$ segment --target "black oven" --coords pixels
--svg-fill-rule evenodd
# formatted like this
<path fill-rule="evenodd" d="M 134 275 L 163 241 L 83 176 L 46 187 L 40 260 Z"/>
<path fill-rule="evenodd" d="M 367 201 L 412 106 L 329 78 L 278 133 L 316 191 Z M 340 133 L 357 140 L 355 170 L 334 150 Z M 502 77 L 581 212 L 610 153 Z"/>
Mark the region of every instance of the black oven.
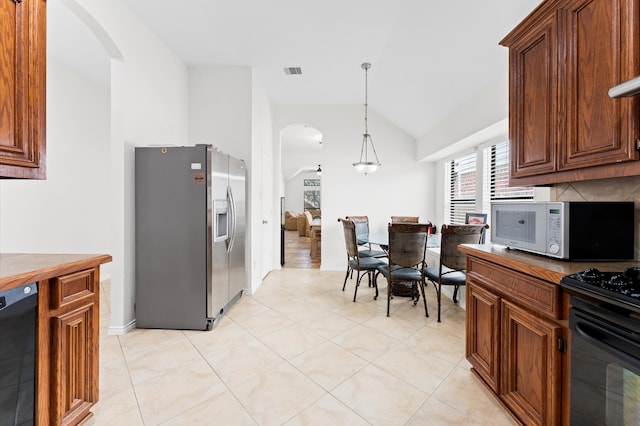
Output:
<path fill-rule="evenodd" d="M 572 425 L 598 425 L 617 426 L 640 425 L 640 286 L 636 287 L 639 270 L 616 273 L 602 273 L 592 270 L 563 278 L 561 285 L 570 293 L 569 325 L 571 330 L 570 419 Z"/>
<path fill-rule="evenodd" d="M 640 425 L 640 317 L 631 320 L 625 313 L 613 312 L 599 305 L 573 297 L 570 312 L 571 344 L 571 401 L 570 410 L 571 424 L 580 425 Z"/>
<path fill-rule="evenodd" d="M 36 349 L 37 285 L 33 283 L 0 292 L 0 426 L 22 426 L 34 424 L 34 408 Z"/>

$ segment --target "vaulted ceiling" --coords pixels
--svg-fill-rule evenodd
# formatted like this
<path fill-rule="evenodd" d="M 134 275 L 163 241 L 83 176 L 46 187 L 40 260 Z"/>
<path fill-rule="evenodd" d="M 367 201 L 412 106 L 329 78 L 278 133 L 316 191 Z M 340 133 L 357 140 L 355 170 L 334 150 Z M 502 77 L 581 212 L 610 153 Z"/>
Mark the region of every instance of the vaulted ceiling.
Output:
<path fill-rule="evenodd" d="M 486 0 L 480 1 L 406 0 L 384 1 L 358 0 L 179 0 L 122 0 L 152 32 L 189 65 L 251 66 L 274 105 L 319 104 L 364 104 L 364 72 L 360 66 L 364 61 L 372 64 L 369 74 L 369 107 L 415 138 L 419 138 L 465 103 L 493 84 L 507 79 L 507 49 L 498 45 L 503 36 L 539 4 L 540 0 Z M 52 30 L 61 29 L 65 13 L 56 9 L 56 0 L 49 0 L 49 7 L 55 14 Z M 56 38 L 50 43 L 51 55 L 63 55 L 64 49 L 56 48 Z M 301 67 L 302 75 L 287 75 L 284 70 L 289 67 Z"/>

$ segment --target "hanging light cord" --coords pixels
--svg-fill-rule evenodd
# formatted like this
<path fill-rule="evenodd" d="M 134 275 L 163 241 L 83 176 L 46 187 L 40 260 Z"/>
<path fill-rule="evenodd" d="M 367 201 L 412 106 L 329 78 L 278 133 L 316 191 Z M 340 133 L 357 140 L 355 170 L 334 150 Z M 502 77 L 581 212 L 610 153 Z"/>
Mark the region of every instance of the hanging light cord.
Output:
<path fill-rule="evenodd" d="M 369 63 L 365 63 L 361 65 L 365 70 L 365 99 L 364 108 L 365 112 L 364 116 L 365 130 L 365 137 L 368 136 L 368 69 L 370 68 L 370 64 Z"/>
<path fill-rule="evenodd" d="M 371 145 L 374 155 L 376 159 L 376 163 L 379 164 L 377 153 L 373 144 L 372 138 L 368 132 L 368 70 L 371 66 L 371 63 L 363 63 L 361 67 L 365 70 L 365 105 L 364 103 L 365 111 L 364 117 L 365 127 L 365 132 L 363 136 L 364 140 L 361 149 L 361 153 L 360 162 L 362 162 L 363 152 L 365 158 L 365 162 L 369 162 L 368 157 L 368 148 L 367 137 L 371 141 Z"/>

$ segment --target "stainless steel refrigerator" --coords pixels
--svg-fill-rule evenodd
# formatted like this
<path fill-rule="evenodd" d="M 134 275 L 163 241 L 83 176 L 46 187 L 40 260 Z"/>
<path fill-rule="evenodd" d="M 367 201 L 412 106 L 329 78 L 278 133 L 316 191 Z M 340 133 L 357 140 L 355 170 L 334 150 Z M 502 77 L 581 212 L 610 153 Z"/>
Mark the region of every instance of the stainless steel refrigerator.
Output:
<path fill-rule="evenodd" d="M 246 280 L 245 266 L 246 168 L 244 161 L 231 157 L 209 145 L 135 147 L 135 305 L 136 327 L 143 328 L 186 329 L 210 329 L 222 314 L 241 296 Z"/>

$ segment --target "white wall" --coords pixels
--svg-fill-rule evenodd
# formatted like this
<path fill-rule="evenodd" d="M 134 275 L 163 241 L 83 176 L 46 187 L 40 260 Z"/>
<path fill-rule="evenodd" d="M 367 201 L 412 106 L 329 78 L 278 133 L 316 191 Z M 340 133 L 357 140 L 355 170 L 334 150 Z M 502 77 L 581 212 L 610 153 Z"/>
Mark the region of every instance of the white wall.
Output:
<path fill-rule="evenodd" d="M 134 325 L 134 299 L 135 295 L 134 270 L 134 147 L 138 145 L 182 143 L 187 140 L 188 91 L 186 66 L 141 23 L 120 0 L 101 1 L 97 0 L 64 0 L 65 5 L 73 4 L 75 11 L 98 37 L 111 57 L 110 161 L 109 165 L 110 191 L 105 191 L 109 204 L 111 246 L 108 251 L 113 257 L 111 268 L 111 316 L 110 333 L 122 333 Z M 62 99 L 49 110 L 62 107 L 66 100 Z M 54 141 L 49 141 L 47 150 L 55 148 Z M 85 179 L 83 175 L 73 172 L 77 180 Z M 54 166 L 54 160 L 49 157 L 48 167 Z M 56 88 L 53 82 L 50 90 Z"/>
<path fill-rule="evenodd" d="M 322 188 L 321 186 L 313 187 L 304 187 L 304 180 L 309 179 L 320 179 L 322 185 L 322 178 L 317 176 L 317 172 L 303 172 L 291 179 L 286 181 L 285 188 L 285 208 L 293 213 L 298 214 L 302 213 L 304 210 L 304 190 L 316 190 L 321 191 L 320 200 L 322 210 L 323 199 Z"/>
<path fill-rule="evenodd" d="M 297 213 L 302 213 L 304 205 L 303 190 L 304 192 L 303 179 L 318 179 L 316 171 L 303 171 L 292 177 L 287 176 L 284 180 L 285 209 Z M 318 153 L 323 151 L 322 147 L 320 150 L 312 149 L 301 150 L 289 149 L 283 154 L 283 172 L 306 167 L 312 168 L 316 170 L 321 161 L 321 154 Z"/>
<path fill-rule="evenodd" d="M 53 253 L 110 253 L 112 223 L 110 205 L 110 131 L 110 98 L 109 89 L 86 79 L 81 75 L 53 61 L 47 62 L 47 180 L 0 180 L 0 252 Z M 110 273 L 110 265 L 103 265 L 102 275 L 108 277 Z"/>
<path fill-rule="evenodd" d="M 255 221 L 261 217 L 260 211 L 261 203 L 252 201 L 256 196 L 260 197 L 261 191 L 255 191 L 254 181 L 261 175 L 262 158 L 254 154 L 253 140 L 258 137 L 254 134 L 254 116 L 258 127 L 263 128 L 262 108 L 254 107 L 254 97 L 260 102 L 259 91 L 254 91 L 253 71 L 248 67 L 190 67 L 189 72 L 189 135 L 190 143 L 206 143 L 211 144 L 228 154 L 244 160 L 247 165 L 247 240 L 246 249 L 247 281 L 245 288 L 257 288 L 255 276 L 260 276 L 261 232 L 261 225 L 256 225 Z M 269 146 L 271 129 L 262 131 L 267 134 Z M 254 108 L 258 111 L 254 115 Z"/>
<path fill-rule="evenodd" d="M 252 94 L 252 72 L 250 67 L 189 67 L 189 140 L 190 144 L 203 143 L 211 144 L 231 156 L 243 159 L 249 165 L 251 164 Z"/>
<path fill-rule="evenodd" d="M 253 291 L 259 286 L 262 278 L 271 269 L 272 261 L 263 257 L 272 257 L 273 230 L 271 224 L 276 221 L 272 220 L 273 175 L 264 176 L 265 171 L 270 171 L 273 163 L 272 147 L 271 106 L 267 96 L 255 77 L 251 67 L 237 67 L 190 67 L 189 72 L 189 140 L 191 144 L 200 143 L 208 143 L 235 157 L 245 160 L 248 172 L 247 201 L 247 283 L 245 287 Z M 266 204 L 262 197 L 268 193 Z"/>
<path fill-rule="evenodd" d="M 255 72 L 252 72 L 252 103 L 251 126 L 252 137 L 251 141 L 252 165 L 250 185 L 252 194 L 249 201 L 251 221 L 248 229 L 251 267 L 249 277 L 252 291 L 256 290 L 260 285 L 264 277 L 279 264 L 279 256 L 274 254 L 279 252 L 278 238 L 279 234 L 279 203 L 273 203 L 275 190 L 274 157 L 272 136 L 273 132 L 273 108 L 270 101 Z"/>
<path fill-rule="evenodd" d="M 279 133 L 290 124 L 305 123 L 320 130 L 323 135 L 323 147 L 317 163 L 322 164 L 322 211 L 323 221 L 321 269 L 326 270 L 345 270 L 345 249 L 342 229 L 337 219 L 348 215 L 368 215 L 372 233 L 385 233 L 391 215 L 416 215 L 427 221 L 435 214 L 434 203 L 434 164 L 417 162 L 415 155 L 415 140 L 397 128 L 373 111 L 369 110 L 369 130 L 382 165 L 378 171 L 367 176 L 357 173 L 351 165 L 359 160 L 364 122 L 362 105 L 319 105 L 315 106 L 275 106 L 274 134 L 275 152 L 280 152 Z"/>
<path fill-rule="evenodd" d="M 416 155 L 418 159 L 426 159 L 443 151 L 449 151 L 451 145 L 459 142 L 478 132 L 506 119 L 508 115 L 508 80 L 506 79 L 483 90 L 481 94 L 471 99 L 445 120 L 426 134 L 418 139 L 416 149 Z"/>

